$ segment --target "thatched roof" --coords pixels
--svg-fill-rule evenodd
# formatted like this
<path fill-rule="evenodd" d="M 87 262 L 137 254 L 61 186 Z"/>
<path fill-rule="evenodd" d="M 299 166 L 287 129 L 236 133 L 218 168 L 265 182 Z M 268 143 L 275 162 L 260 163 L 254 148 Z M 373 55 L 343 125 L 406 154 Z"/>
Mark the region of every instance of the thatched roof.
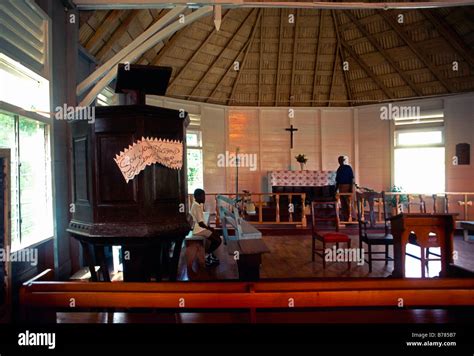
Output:
<path fill-rule="evenodd" d="M 144 54 L 135 63 L 168 66 L 173 67 L 173 75 L 166 96 L 231 105 L 274 106 L 335 106 L 358 105 L 376 101 L 474 91 L 474 10 L 471 6 L 428 10 L 326 10 L 312 9 L 242 8 L 223 11 L 221 29 L 216 31 L 211 15 L 186 27 Z M 169 10 L 141 10 L 81 11 L 80 42 L 99 62 L 106 61 Z M 233 70 L 235 61 L 239 61 L 240 71 Z M 349 70 L 343 71 L 343 62 L 347 62 Z M 404 16 L 402 24 L 398 23 L 400 13 Z M 452 69 L 455 60 L 458 64 L 457 71 Z M 289 22 L 291 13 L 295 18 L 294 23 Z"/>

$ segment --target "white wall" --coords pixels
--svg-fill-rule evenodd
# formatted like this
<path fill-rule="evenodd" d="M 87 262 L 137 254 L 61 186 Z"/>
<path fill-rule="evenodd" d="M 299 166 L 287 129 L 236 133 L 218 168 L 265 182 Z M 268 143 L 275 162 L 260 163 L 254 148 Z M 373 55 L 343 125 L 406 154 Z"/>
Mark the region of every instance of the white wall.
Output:
<path fill-rule="evenodd" d="M 382 104 L 363 106 L 352 108 L 294 108 L 294 116 L 289 115 L 289 108 L 226 107 L 217 105 L 176 100 L 167 98 L 154 97 L 148 102 L 158 105 L 177 109 L 182 108 L 193 114 L 200 114 L 203 132 L 205 173 L 204 178 L 205 189 L 209 192 L 231 192 L 235 190 L 235 168 L 217 168 L 217 155 L 226 151 L 233 152 L 239 147 L 241 153 L 256 153 L 258 158 L 258 169 L 253 172 L 246 168 L 239 168 L 239 188 L 257 192 L 267 192 L 267 172 L 273 170 L 300 169 L 294 158 L 299 152 L 308 156 L 307 170 L 332 170 L 337 168 L 337 156 L 347 155 L 356 175 L 357 184 L 379 190 L 388 189 L 391 184 L 392 150 L 391 146 L 392 134 L 392 122 L 380 119 L 380 108 Z M 419 105 L 423 110 L 445 109 L 446 169 L 447 191 L 474 191 L 474 92 L 434 99 L 424 99 L 397 103 L 401 105 Z M 456 143 L 466 142 L 471 144 L 471 166 L 455 166 L 451 165 Z M 290 133 L 284 130 L 291 124 L 299 130 L 294 133 L 294 148 L 290 150 Z"/>

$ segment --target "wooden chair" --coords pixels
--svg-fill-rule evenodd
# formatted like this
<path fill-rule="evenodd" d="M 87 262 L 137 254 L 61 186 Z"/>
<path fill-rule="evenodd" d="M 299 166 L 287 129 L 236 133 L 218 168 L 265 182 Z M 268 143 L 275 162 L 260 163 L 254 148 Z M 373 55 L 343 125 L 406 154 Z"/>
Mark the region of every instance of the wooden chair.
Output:
<path fill-rule="evenodd" d="M 364 261 L 368 263 L 369 267 L 369 273 L 372 273 L 372 261 L 385 261 L 386 266 L 389 261 L 393 261 L 393 258 L 389 256 L 389 246 L 393 244 L 393 236 L 389 233 L 390 231 L 386 217 L 385 200 L 384 192 L 380 193 L 376 192 L 361 193 L 357 192 L 356 197 L 357 215 L 359 226 L 359 248 L 363 250 L 363 243 L 366 243 L 368 251 L 364 255 Z M 382 200 L 383 210 L 383 226 L 369 223 L 371 222 L 365 219 L 364 206 L 366 201 Z M 373 251 L 372 246 L 385 246 L 384 251 Z M 382 258 L 374 258 L 374 255 L 381 255 L 381 254 L 385 256 Z M 372 210 L 374 204 L 369 203 Z M 373 215 L 371 211 L 369 215 Z M 365 255 L 367 255 L 367 259 L 365 259 Z"/>
<path fill-rule="evenodd" d="M 347 248 L 349 249 L 351 245 L 351 241 L 348 235 L 343 233 L 339 232 L 339 209 L 337 201 L 321 202 L 312 201 L 311 205 L 312 221 L 312 261 L 315 261 L 315 254 L 322 257 L 323 263 L 324 270 L 326 266 L 325 253 L 327 244 L 334 243 L 336 244 L 336 248 L 339 248 L 339 243 L 347 243 Z M 316 240 L 322 241 L 323 249 L 316 249 Z M 351 269 L 351 261 L 348 259 L 348 269 Z"/>

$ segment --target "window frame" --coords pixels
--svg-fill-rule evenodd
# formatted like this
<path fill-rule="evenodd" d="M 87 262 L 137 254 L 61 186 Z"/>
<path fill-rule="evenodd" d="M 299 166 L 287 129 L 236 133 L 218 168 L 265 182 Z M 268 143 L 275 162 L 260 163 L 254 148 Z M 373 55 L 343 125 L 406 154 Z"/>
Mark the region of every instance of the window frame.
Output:
<path fill-rule="evenodd" d="M 17 191 L 17 196 L 11 196 L 11 203 L 18 204 L 18 219 L 17 223 L 18 229 L 18 243 L 14 245 L 10 241 L 12 253 L 13 252 L 29 247 L 37 245 L 55 237 L 55 232 L 56 218 L 54 212 L 54 198 L 51 196 L 52 206 L 52 236 L 44 236 L 39 239 L 29 242 L 22 241 L 22 235 L 21 226 L 22 222 L 21 215 L 21 186 L 20 182 L 21 176 L 21 166 L 20 157 L 21 153 L 19 125 L 20 118 L 24 118 L 42 123 L 46 125 L 45 135 L 47 139 L 47 153 L 50 159 L 49 172 L 45 169 L 45 173 L 50 177 L 49 185 L 51 195 L 53 194 L 54 184 L 52 148 L 52 129 L 53 119 L 37 114 L 37 113 L 25 110 L 8 103 L 0 101 L 0 112 L 13 116 L 15 129 L 15 147 L 11 148 L 11 155 L 15 155 L 15 160 L 11 159 L 11 162 L 16 161 L 17 176 L 15 177 L 18 193 Z"/>
<path fill-rule="evenodd" d="M 394 135 L 394 149 L 403 148 L 416 148 L 439 147 L 445 147 L 446 144 L 445 139 L 445 131 L 444 126 L 428 126 L 430 127 L 405 128 L 401 130 L 395 130 Z M 399 144 L 399 135 L 405 133 L 410 133 L 433 132 L 437 132 L 437 131 L 441 132 L 441 143 L 414 144 L 410 145 Z"/>
<path fill-rule="evenodd" d="M 202 180 L 203 186 L 204 184 L 204 154 L 202 138 L 202 132 L 200 129 L 194 128 L 190 128 L 192 129 L 186 129 L 185 133 L 187 138 L 188 133 L 189 134 L 196 134 L 198 137 L 198 141 L 197 145 L 190 145 L 186 139 L 186 158 L 187 160 L 188 149 L 194 150 L 198 150 L 202 153 L 200 154 L 201 158 L 201 162 Z M 188 192 L 189 190 L 189 181 L 187 176 L 187 183 L 186 181 Z M 189 165 L 187 163 L 187 169 L 189 169 Z M 188 173 L 187 171 L 186 174 Z"/>

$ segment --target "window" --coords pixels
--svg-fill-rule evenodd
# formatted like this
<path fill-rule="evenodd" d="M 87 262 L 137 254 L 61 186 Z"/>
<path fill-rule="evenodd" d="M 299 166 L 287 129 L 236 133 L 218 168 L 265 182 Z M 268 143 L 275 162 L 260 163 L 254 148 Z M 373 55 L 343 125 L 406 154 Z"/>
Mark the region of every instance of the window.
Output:
<path fill-rule="evenodd" d="M 49 116 L 50 107 L 49 100 L 49 81 L 45 79 L 4 55 L 0 54 L 0 77 L 2 81 L 2 89 L 0 93 L 0 147 L 11 149 L 11 198 L 12 250 L 17 250 L 53 236 L 52 179 L 50 148 L 50 124 L 52 120 Z M 25 110 L 32 111 L 27 115 Z M 37 115 L 34 111 L 46 116 Z M 3 85 L 5 80 L 8 85 Z"/>
<path fill-rule="evenodd" d="M 199 188 L 204 189 L 203 174 L 203 165 L 202 142 L 202 138 L 201 131 L 195 130 L 188 130 L 186 134 L 187 148 L 187 166 L 188 188 L 188 192 L 193 193 L 195 189 Z"/>
<path fill-rule="evenodd" d="M 115 92 L 110 87 L 106 87 L 102 92 L 98 94 L 96 104 L 98 106 L 110 106 L 117 105 L 118 103 L 118 98 Z"/>
<path fill-rule="evenodd" d="M 445 191 L 445 153 L 443 127 L 412 130 L 404 130 L 396 131 L 395 136 L 395 148 L 394 152 L 395 174 L 395 185 L 400 186 L 404 192 L 433 194 Z"/>
<path fill-rule="evenodd" d="M 49 125 L 41 122 L 6 112 L 0 112 L 0 147 L 11 148 L 11 189 L 12 203 L 11 212 L 12 234 L 12 249 L 16 250 L 53 236 L 51 169 L 49 129 Z"/>
<path fill-rule="evenodd" d="M 0 86 L 0 100 L 20 108 L 30 111 L 34 111 L 48 116 L 50 107 L 49 81 L 30 70 L 19 63 L 0 53 Z"/>

